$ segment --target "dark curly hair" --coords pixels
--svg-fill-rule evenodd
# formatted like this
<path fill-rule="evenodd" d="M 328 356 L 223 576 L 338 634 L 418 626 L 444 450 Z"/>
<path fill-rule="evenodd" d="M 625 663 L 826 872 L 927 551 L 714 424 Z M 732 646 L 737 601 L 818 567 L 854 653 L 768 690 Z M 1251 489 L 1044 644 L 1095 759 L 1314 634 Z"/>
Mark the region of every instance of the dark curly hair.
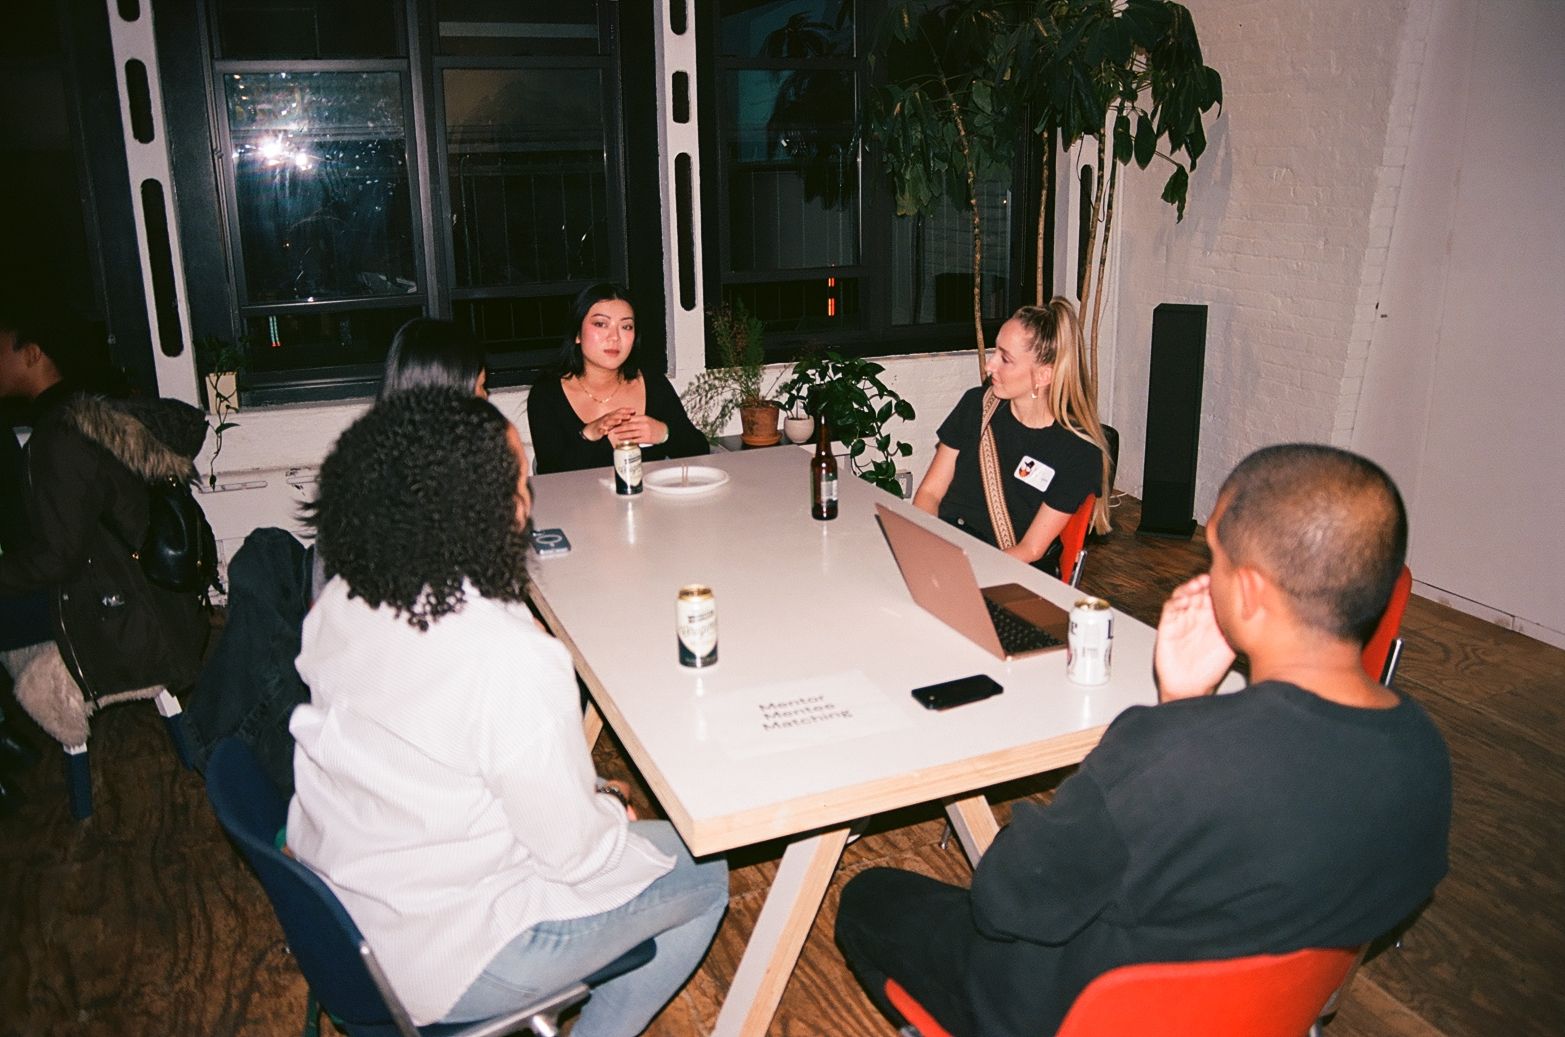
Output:
<path fill-rule="evenodd" d="M 343 576 L 351 593 L 374 606 L 389 604 L 420 630 L 463 607 L 465 580 L 486 598 L 521 602 L 525 597 L 527 536 L 517 521 L 518 458 L 508 442 L 509 421 L 487 401 L 453 388 L 417 388 L 396 393 L 378 402 L 342 434 L 321 468 L 318 496 L 310 512 L 328 576 Z"/>

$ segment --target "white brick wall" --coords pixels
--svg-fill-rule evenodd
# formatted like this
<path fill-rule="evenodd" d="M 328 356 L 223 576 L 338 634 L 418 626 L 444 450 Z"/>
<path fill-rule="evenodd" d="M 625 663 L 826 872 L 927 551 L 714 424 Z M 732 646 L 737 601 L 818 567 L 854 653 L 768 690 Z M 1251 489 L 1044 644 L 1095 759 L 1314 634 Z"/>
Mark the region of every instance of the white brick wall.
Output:
<path fill-rule="evenodd" d="M 1360 288 L 1343 369 L 1339 403 L 1329 442 L 1344 447 L 1351 446 L 1373 336 L 1386 276 L 1388 254 L 1413 132 L 1415 107 L 1434 8 L 1433 0 L 1411 0 L 1403 27 L 1377 183 L 1368 218 L 1368 239 L 1361 271 Z"/>
<path fill-rule="evenodd" d="M 1290 440 L 1344 441 L 1351 431 L 1407 141 L 1411 99 L 1396 92 L 1405 25 L 1413 0 L 1375 4 L 1330 0 L 1304 4 L 1282 0 L 1188 0 L 1208 62 L 1224 75 L 1223 116 L 1208 128 L 1209 148 L 1192 176 L 1186 219 L 1176 226 L 1173 211 L 1158 198 L 1167 167 L 1130 172 L 1124 181 L 1115 373 L 1110 418 L 1122 431 L 1121 487 L 1140 492 L 1152 309 L 1160 302 L 1204 303 L 1209 310 L 1196 517 L 1208 515 L 1221 480 L 1237 461 L 1259 445 Z M 1408 48 L 1421 59 L 1421 41 Z"/>

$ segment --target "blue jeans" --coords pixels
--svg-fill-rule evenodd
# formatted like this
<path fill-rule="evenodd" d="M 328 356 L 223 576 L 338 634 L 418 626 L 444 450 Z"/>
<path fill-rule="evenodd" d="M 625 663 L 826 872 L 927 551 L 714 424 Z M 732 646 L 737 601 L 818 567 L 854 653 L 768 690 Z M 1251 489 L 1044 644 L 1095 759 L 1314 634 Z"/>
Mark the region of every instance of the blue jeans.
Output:
<path fill-rule="evenodd" d="M 662 821 L 637 821 L 630 828 L 676 859 L 675 867 L 623 906 L 599 914 L 571 920 L 540 922 L 521 933 L 502 949 L 441 1021 L 447 1023 L 483 1019 L 509 1011 L 576 982 L 647 939 L 655 937 L 656 955 L 648 964 L 594 987 L 576 1022 L 572 1037 L 627 1037 L 641 1033 L 690 976 L 704 956 L 728 903 L 727 865 L 721 858 L 696 863 L 671 825 Z"/>

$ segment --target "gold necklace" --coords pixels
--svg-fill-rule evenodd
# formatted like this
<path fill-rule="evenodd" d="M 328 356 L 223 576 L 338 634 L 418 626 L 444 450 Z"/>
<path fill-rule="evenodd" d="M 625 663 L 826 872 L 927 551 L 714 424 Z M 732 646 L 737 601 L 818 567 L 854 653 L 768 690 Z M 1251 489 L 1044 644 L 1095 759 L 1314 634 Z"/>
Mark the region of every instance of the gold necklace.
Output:
<path fill-rule="evenodd" d="M 576 379 L 578 389 L 591 400 L 605 406 L 614 398 L 625 384 L 623 380 L 618 380 L 614 389 L 605 397 L 598 397 L 587 389 L 584 379 L 579 376 Z"/>

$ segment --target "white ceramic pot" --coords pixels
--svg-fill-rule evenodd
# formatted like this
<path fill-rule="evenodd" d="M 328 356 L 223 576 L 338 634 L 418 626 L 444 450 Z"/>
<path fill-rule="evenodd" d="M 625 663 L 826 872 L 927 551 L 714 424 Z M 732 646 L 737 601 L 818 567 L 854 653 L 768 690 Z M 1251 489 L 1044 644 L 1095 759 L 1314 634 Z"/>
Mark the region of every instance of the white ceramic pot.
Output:
<path fill-rule="evenodd" d="M 789 415 L 784 417 L 783 422 L 784 431 L 789 441 L 795 444 L 802 444 L 808 442 L 813 436 L 815 429 L 815 419 L 811 416 L 807 415 L 800 417 Z"/>

